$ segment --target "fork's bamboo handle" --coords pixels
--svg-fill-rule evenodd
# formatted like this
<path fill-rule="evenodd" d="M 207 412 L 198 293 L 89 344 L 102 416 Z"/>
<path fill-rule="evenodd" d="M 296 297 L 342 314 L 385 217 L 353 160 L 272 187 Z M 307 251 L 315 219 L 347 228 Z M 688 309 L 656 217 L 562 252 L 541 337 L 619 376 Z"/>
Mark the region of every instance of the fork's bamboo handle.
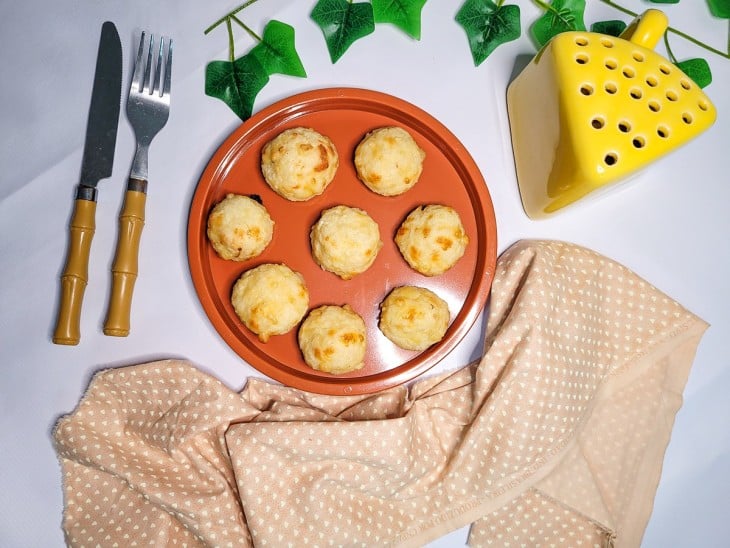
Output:
<path fill-rule="evenodd" d="M 57 320 L 52 340 L 55 344 L 68 345 L 77 345 L 80 340 L 80 315 L 83 298 L 88 279 L 88 267 L 91 244 L 95 230 L 95 221 L 96 201 L 81 199 L 76 199 L 73 213 L 69 227 L 69 246 L 65 264 L 61 279 L 61 296 Z"/>
<path fill-rule="evenodd" d="M 145 192 L 127 189 L 124 204 L 119 220 L 119 236 L 114 261 L 112 267 L 112 286 L 109 306 L 103 330 L 106 335 L 123 337 L 128 335 L 130 330 L 130 314 L 133 291 L 138 272 L 138 257 L 140 240 L 143 227 L 146 197 Z"/>

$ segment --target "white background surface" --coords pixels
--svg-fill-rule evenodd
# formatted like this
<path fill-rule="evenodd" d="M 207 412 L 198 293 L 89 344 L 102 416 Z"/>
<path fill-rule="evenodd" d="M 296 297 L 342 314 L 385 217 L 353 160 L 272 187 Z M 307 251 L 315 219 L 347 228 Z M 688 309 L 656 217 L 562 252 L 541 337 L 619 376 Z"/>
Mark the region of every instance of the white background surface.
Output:
<path fill-rule="evenodd" d="M 58 546 L 63 544 L 61 475 L 50 437 L 57 417 L 73 410 L 92 376 L 99 369 L 170 357 L 186 358 L 238 390 L 250 375 L 259 375 L 227 347 L 204 315 L 189 278 L 185 240 L 188 210 L 197 180 L 216 147 L 240 122 L 221 101 L 204 96 L 204 72 L 207 61 L 227 58 L 227 37 L 224 25 L 206 37 L 202 30 L 239 2 L 106 0 L 58 2 L 28 0 L 0 6 L 0 140 L 0 353 L 0 546 Z M 258 96 L 255 110 L 300 91 L 332 86 L 364 87 L 396 95 L 426 110 L 450 128 L 472 153 L 488 184 L 497 217 L 500 252 L 521 238 L 556 238 L 582 244 L 623 263 L 711 324 L 694 363 L 668 451 L 653 513 L 644 538 L 644 546 L 727 546 L 727 517 L 730 513 L 730 290 L 728 153 L 730 149 L 730 62 L 673 37 L 672 46 L 678 58 L 705 56 L 713 68 L 714 82 L 706 90 L 720 112 L 716 124 L 699 138 L 647 169 L 621 190 L 543 221 L 532 221 L 523 214 L 516 185 L 505 105 L 505 91 L 518 56 L 536 52 L 527 35 L 500 48 L 478 68 L 473 65 L 464 31 L 453 20 L 462 1 L 431 0 L 423 8 L 421 41 L 417 43 L 389 25 L 377 25 L 375 33 L 359 41 L 334 65 L 330 61 L 320 29 L 308 18 L 315 1 L 262 0 L 240 15 L 257 32 L 273 17 L 295 26 L 297 47 L 308 74 L 306 80 L 276 75 Z M 100 27 L 104 19 L 116 22 L 124 48 L 125 93 L 139 32 L 143 29 L 175 37 L 172 108 L 169 122 L 153 143 L 150 158 L 150 183 L 130 337 L 113 339 L 102 334 L 119 211 L 134 147 L 132 130 L 121 113 L 113 177 L 101 183 L 82 320 L 82 342 L 74 348 L 51 343 L 75 184 L 78 178 Z M 712 20 L 703 0 L 686 0 L 678 5 L 663 5 L 671 24 L 723 49 L 727 47 L 728 21 Z M 480 352 L 482 326 L 480 321 L 440 369 L 458 367 Z M 590 0 L 585 22 L 628 18 L 605 4 Z M 539 10 L 528 0 L 519 0 L 524 30 L 536 19 Z M 464 528 L 434 543 L 440 546 L 463 546 L 467 535 Z M 236 30 L 238 55 L 253 45 L 242 30 Z M 622 4 L 638 12 L 652 5 L 640 0 L 622 0 Z"/>

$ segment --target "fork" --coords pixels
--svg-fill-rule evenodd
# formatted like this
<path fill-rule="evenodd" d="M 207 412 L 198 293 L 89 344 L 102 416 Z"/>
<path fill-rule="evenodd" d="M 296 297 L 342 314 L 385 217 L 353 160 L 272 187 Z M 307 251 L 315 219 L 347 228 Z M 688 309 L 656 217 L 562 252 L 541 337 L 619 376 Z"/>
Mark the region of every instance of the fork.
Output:
<path fill-rule="evenodd" d="M 169 117 L 172 55 L 172 40 L 169 39 L 165 54 L 165 39 L 160 37 L 159 50 L 153 72 L 154 35 L 150 36 L 145 63 L 144 58 L 146 32 L 142 32 L 128 96 L 126 112 L 136 138 L 136 150 L 130 171 L 124 203 L 119 219 L 119 233 L 115 256 L 112 266 L 112 285 L 109 305 L 103 331 L 106 335 L 123 337 L 129 334 L 132 295 L 138 272 L 138 259 L 140 239 L 143 226 L 148 178 L 148 151 L 152 140 L 165 125 Z M 164 81 L 162 78 L 164 65 Z"/>

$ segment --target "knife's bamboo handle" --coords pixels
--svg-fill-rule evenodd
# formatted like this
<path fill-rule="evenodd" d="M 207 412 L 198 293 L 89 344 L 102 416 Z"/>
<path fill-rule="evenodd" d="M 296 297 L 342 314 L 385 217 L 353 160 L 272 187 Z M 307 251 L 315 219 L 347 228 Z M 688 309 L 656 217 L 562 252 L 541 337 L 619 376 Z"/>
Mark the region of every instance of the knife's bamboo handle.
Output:
<path fill-rule="evenodd" d="M 95 230 L 95 220 L 96 202 L 91 200 L 77 199 L 74 206 L 74 210 L 69 227 L 69 246 L 65 264 L 61 279 L 61 297 L 57 320 L 52 340 L 55 344 L 68 345 L 77 345 L 80 340 L 80 316 L 84 293 L 88 279 L 88 267 L 91 244 Z"/>
<path fill-rule="evenodd" d="M 103 330 L 106 335 L 123 337 L 128 335 L 130 330 L 130 314 L 133 291 L 138 272 L 138 257 L 141 234 L 144 224 L 146 193 L 134 190 L 126 190 L 123 209 L 119 219 L 119 237 L 114 261 L 112 267 L 112 286 L 109 306 Z"/>

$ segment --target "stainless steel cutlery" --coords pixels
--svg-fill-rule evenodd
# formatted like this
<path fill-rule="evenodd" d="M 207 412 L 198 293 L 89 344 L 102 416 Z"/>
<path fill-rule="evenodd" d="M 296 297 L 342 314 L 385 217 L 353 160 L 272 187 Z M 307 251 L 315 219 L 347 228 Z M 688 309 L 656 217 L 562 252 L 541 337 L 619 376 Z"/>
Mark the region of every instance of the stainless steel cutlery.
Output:
<path fill-rule="evenodd" d="M 91 243 L 94 235 L 97 189 L 99 181 L 111 176 L 114 156 L 120 107 L 122 68 L 122 51 L 118 33 L 113 23 L 105 22 L 102 27 L 98 53 L 81 170 L 72 217 L 69 228 L 69 240 L 65 266 L 61 278 L 61 294 L 56 324 L 53 335 L 53 343 L 76 346 L 80 339 L 80 315 L 85 290 L 88 280 L 88 265 Z"/>
<path fill-rule="evenodd" d="M 161 38 L 156 51 L 154 35 L 150 36 L 148 45 L 143 31 L 141 38 L 127 102 L 127 117 L 134 130 L 136 138 L 136 150 L 129 176 L 123 209 L 119 219 L 119 233 L 115 257 L 112 268 L 112 287 L 109 305 L 104 327 L 104 334 L 114 336 L 128 336 L 130 329 L 130 314 L 133 291 L 138 272 L 138 252 L 144 220 L 148 175 L 148 149 L 153 139 L 166 123 L 169 117 L 172 57 L 172 41 Z M 145 61 L 145 47 L 147 52 Z"/>
<path fill-rule="evenodd" d="M 88 266 L 91 243 L 95 230 L 95 216 L 98 181 L 111 176 L 114 156 L 121 99 L 122 54 L 119 36 L 113 23 L 105 22 L 102 27 L 81 171 L 73 212 L 69 228 L 69 241 L 65 265 L 61 277 L 61 292 L 56 324 L 52 339 L 55 344 L 76 345 L 80 339 L 80 317 L 83 298 L 88 279 Z M 138 271 L 138 253 L 144 218 L 148 173 L 148 151 L 151 141 L 166 123 L 169 115 L 172 59 L 172 40 L 160 38 L 157 45 L 152 34 L 148 39 L 142 32 L 127 101 L 127 117 L 136 135 L 136 150 L 130 171 L 124 203 L 119 219 L 119 233 L 114 261 L 112 267 L 112 285 L 109 305 L 103 333 L 114 336 L 126 336 L 129 332 L 132 294 Z"/>

